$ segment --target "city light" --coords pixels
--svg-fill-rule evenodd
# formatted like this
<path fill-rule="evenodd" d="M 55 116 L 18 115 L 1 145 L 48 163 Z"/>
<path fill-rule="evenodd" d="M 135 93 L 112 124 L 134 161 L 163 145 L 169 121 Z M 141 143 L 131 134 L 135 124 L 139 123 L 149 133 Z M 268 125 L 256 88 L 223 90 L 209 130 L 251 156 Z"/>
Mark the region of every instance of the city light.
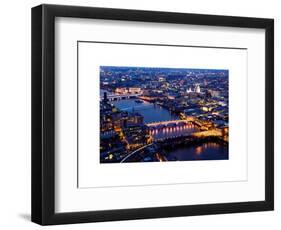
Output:
<path fill-rule="evenodd" d="M 100 71 L 100 159 L 100 163 L 137 162 L 159 162 L 183 160 L 205 160 L 228 159 L 228 143 L 229 137 L 228 118 L 228 70 L 164 68 L 132 67 L 123 67 L 101 66 Z"/>

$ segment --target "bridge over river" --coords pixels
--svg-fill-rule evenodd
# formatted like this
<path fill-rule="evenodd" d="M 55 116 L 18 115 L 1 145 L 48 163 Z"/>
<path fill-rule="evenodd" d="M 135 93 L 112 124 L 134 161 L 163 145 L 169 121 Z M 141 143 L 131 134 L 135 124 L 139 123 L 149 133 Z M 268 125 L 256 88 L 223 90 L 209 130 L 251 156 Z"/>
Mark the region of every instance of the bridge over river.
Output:
<path fill-rule="evenodd" d="M 107 95 L 108 100 L 111 101 L 124 100 L 133 98 L 137 98 L 142 94 L 138 93 L 133 93 L 129 94 L 111 94 Z"/>
<path fill-rule="evenodd" d="M 199 138 L 202 138 L 210 136 L 217 137 L 222 137 L 223 135 L 222 130 L 220 129 L 214 128 L 208 129 L 202 124 L 197 120 L 170 120 L 166 121 L 162 121 L 149 123 L 145 124 L 149 127 L 149 132 L 152 136 L 154 141 L 160 140 L 171 139 L 181 137 L 191 136 Z M 202 131 L 202 127 L 203 129 L 205 131 Z"/>
<path fill-rule="evenodd" d="M 199 127 L 193 122 L 185 120 L 170 120 L 168 121 L 164 121 L 148 123 L 146 124 L 149 128 L 149 132 L 151 136 L 152 134 L 153 140 L 164 139 L 168 139 L 181 136 L 186 136 L 190 135 L 199 130 Z"/>

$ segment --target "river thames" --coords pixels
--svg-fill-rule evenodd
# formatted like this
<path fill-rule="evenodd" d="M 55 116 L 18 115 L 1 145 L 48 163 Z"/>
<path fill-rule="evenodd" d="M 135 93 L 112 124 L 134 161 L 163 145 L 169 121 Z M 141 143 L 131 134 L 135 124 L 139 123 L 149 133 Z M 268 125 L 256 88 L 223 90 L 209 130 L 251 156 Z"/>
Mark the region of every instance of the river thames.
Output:
<path fill-rule="evenodd" d="M 166 150 L 166 155 L 168 160 L 190 161 L 191 160 L 219 160 L 228 159 L 228 147 L 222 145 L 214 142 L 209 142 L 205 143 L 202 143 L 195 146 L 182 146 L 175 149 L 170 150 Z M 145 101 L 140 102 L 135 99 L 127 99 L 125 100 L 114 101 L 112 102 L 119 110 L 131 112 L 136 112 L 142 115 L 144 119 L 144 123 L 151 123 L 159 121 L 176 120 L 180 119 L 178 115 L 172 113 L 166 109 L 158 105 Z M 174 128 L 172 127 L 163 129 L 163 130 L 152 133 L 152 135 L 155 139 L 160 138 L 164 138 L 168 136 L 178 136 L 194 132 L 194 127 L 184 126 L 180 128 Z"/>
<path fill-rule="evenodd" d="M 129 112 L 137 112 L 143 116 L 144 118 L 144 123 L 151 123 L 159 121 L 174 120 L 176 120 L 180 118 L 176 115 L 171 113 L 166 109 L 158 105 L 145 101 L 140 100 L 143 103 L 136 102 L 136 100 L 134 99 L 128 99 L 126 100 L 122 100 L 113 102 L 113 103 L 118 109 Z"/>

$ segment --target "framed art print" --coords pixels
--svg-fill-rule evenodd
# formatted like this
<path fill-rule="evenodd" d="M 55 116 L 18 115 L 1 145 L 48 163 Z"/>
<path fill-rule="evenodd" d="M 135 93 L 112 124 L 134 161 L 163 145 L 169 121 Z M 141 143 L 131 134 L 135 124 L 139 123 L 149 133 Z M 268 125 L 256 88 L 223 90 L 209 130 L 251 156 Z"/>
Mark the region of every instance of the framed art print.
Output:
<path fill-rule="evenodd" d="M 32 9 L 32 221 L 43 225 L 182 216 L 273 210 L 274 94 L 274 30 L 273 19 L 222 16 L 84 7 L 49 5 L 40 5 Z"/>

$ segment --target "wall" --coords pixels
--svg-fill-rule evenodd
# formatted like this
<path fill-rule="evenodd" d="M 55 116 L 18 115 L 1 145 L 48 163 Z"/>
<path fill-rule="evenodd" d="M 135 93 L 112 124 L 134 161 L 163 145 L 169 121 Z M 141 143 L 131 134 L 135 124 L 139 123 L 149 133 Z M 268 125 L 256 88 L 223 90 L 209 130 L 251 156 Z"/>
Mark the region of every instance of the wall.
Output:
<path fill-rule="evenodd" d="M 1 183 L 0 196 L 0 223 L 1 229 L 39 229 L 39 226 L 30 222 L 30 155 L 30 96 L 30 8 L 43 2 L 34 0 L 24 1 L 1 1 L 1 16 L 0 69 L 0 98 L 1 102 L 0 125 L 0 149 L 1 154 L 0 165 L 0 179 Z M 55 1 L 45 1 L 45 3 L 77 5 L 156 10 L 229 15 L 242 16 L 265 17 L 275 18 L 275 54 L 276 98 L 275 102 L 276 108 L 276 148 L 275 152 L 276 172 L 276 210 L 272 212 L 266 212 L 242 214 L 235 214 L 193 217 L 118 222 L 77 225 L 66 226 L 71 229 L 89 229 L 94 227 L 101 229 L 110 229 L 118 227 L 123 229 L 154 228 L 170 229 L 174 228 L 181 229 L 245 229 L 249 228 L 254 229 L 276 228 L 281 222 L 281 192 L 281 168 L 279 164 L 281 160 L 279 153 L 281 149 L 281 134 L 280 130 L 281 126 L 280 118 L 281 112 L 280 93 L 276 90 L 281 86 L 280 78 L 276 77 L 280 71 L 279 63 L 281 50 L 280 43 L 280 10 L 279 1 L 270 0 L 258 1 L 235 0 L 230 1 L 218 0 L 206 1 L 200 0 L 195 1 L 179 0 L 141 0 L 137 1 L 123 0 L 116 1 L 112 0 L 105 1 L 99 0 L 93 1 L 79 0 L 59 0 Z M 56 226 L 55 229 L 63 229 L 65 226 Z"/>

